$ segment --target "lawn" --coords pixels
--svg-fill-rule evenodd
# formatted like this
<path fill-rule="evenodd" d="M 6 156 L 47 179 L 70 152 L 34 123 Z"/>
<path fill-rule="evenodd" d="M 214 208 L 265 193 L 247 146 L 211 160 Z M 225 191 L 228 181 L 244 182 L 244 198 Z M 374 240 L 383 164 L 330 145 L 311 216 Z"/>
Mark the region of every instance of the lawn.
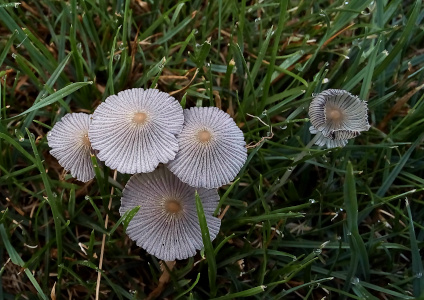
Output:
<path fill-rule="evenodd" d="M 157 0 L 48 0 L 15 2 L 0 0 L 0 299 L 258 299 L 424 299 L 423 259 L 420 250 L 424 245 L 424 29 L 422 0 L 251 0 L 177 1 Z M 246 162 L 234 181 L 218 189 L 220 199 L 216 214 L 223 220 L 217 237 L 191 258 L 164 263 L 135 244 L 124 232 L 132 214 L 121 217 L 119 211 L 122 192 L 131 175 L 114 172 L 92 156 L 97 178 L 84 183 L 72 178 L 49 152 L 47 133 L 65 114 L 72 112 L 91 113 L 109 96 L 130 88 L 155 88 L 173 95 L 184 108 L 215 106 L 227 112 L 243 132 L 248 150 Z M 314 95 L 328 89 L 343 89 L 367 101 L 370 128 L 341 147 L 329 149 L 313 145 L 308 109 Z"/>

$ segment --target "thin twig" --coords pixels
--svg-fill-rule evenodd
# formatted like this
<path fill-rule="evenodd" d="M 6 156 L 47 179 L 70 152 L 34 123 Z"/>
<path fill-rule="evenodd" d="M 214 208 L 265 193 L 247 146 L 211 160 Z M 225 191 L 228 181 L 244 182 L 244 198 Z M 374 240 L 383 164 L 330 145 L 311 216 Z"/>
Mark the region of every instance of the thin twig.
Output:
<path fill-rule="evenodd" d="M 98 300 L 99 298 L 100 289 L 101 273 L 103 261 L 104 251 L 105 244 L 106 234 L 103 234 L 101 249 L 100 256 L 99 264 L 97 281 L 96 290 L 96 298 L 94 299 Z M 111 193 L 108 206 L 108 210 L 110 211 L 112 203 L 112 198 L 114 191 L 114 186 L 112 186 L 111 191 Z M 106 230 L 107 229 L 109 216 L 110 215 L 106 214 L 104 226 Z M 117 174 L 117 170 L 114 171 L 113 179 L 116 181 Z"/>
<path fill-rule="evenodd" d="M 249 116 L 255 118 L 261 122 L 264 125 L 270 128 L 270 132 L 269 130 L 270 135 L 268 136 L 263 137 L 256 143 L 252 145 L 253 142 L 246 145 L 247 150 L 248 149 L 255 148 L 260 144 L 266 139 L 272 139 L 274 135 L 273 133 L 272 126 L 271 126 L 267 124 L 257 116 L 256 116 L 246 113 Z"/>

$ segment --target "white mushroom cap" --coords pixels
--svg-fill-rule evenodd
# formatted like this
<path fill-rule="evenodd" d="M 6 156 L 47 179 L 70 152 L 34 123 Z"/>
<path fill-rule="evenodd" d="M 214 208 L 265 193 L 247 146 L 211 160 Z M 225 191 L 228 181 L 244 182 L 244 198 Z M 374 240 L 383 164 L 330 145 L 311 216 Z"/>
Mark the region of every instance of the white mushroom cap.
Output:
<path fill-rule="evenodd" d="M 348 139 L 358 136 L 360 132 L 369 130 L 370 126 L 368 122 L 367 107 L 366 102 L 344 90 L 330 89 L 317 94 L 312 101 L 309 107 L 309 114 L 312 125 L 310 129 L 311 133 L 321 132 L 324 137 L 320 137 L 316 144 L 321 145 L 325 144 L 329 147 L 341 147 L 346 145 Z M 335 142 L 330 142 L 326 140 L 332 140 Z"/>
<path fill-rule="evenodd" d="M 243 133 L 237 126 L 233 119 L 225 112 L 215 107 L 192 107 L 194 108 L 184 110 L 184 126 L 182 132 L 177 136 L 180 149 L 175 159 L 168 164 L 169 169 L 179 178 L 184 182 L 194 187 L 216 188 L 229 183 L 235 178 L 247 159 L 247 151 Z"/>
<path fill-rule="evenodd" d="M 109 96 L 93 113 L 89 134 L 93 149 L 99 150 L 97 155 L 100 160 L 104 161 L 105 165 L 122 173 L 127 173 L 131 174 L 143 172 L 151 172 L 161 163 L 166 163 L 174 158 L 178 149 L 178 143 L 175 135 L 181 132 L 183 121 L 183 111 L 181 105 L 172 97 L 168 94 L 155 89 L 146 89 L 136 88 L 122 91 L 115 95 Z"/>
<path fill-rule="evenodd" d="M 90 122 L 90 115 L 83 113 L 70 113 L 62 117 L 60 121 L 56 123 L 52 129 L 47 135 L 48 145 L 52 148 L 50 152 L 59 162 L 59 163 L 65 170 L 70 171 L 71 175 L 82 182 L 86 182 L 95 177 L 94 169 L 91 160 L 91 148 L 90 141 L 88 137 L 88 133 Z"/>
<path fill-rule="evenodd" d="M 182 182 L 166 168 L 162 166 L 150 173 L 133 175 L 125 186 L 121 200 L 120 214 L 123 215 L 126 211 L 141 206 L 138 212 L 129 223 L 127 230 L 128 236 L 149 253 L 160 259 L 167 261 L 178 259 L 185 259 L 195 255 L 196 251 L 204 247 L 196 209 L 195 196 L 196 189 Z M 218 204 L 219 198 L 216 190 L 209 190 L 201 188 L 197 190 L 203 206 L 211 240 L 217 236 L 220 226 L 220 220 L 212 215 Z"/>

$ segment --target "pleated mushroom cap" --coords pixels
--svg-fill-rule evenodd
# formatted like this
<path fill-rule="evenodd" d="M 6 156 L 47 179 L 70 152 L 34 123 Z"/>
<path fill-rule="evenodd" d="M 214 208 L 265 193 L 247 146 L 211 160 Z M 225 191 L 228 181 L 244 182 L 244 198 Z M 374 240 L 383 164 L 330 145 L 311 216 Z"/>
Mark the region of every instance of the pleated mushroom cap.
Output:
<path fill-rule="evenodd" d="M 109 96 L 93 113 L 89 134 L 93 149 L 98 150 L 98 158 L 106 163 L 105 165 L 122 173 L 130 174 L 151 172 L 161 163 L 166 163 L 174 158 L 178 149 L 178 143 L 175 135 L 181 132 L 183 121 L 183 111 L 181 105 L 172 97 L 168 94 L 155 89 L 146 89 L 136 88 L 122 91 L 115 95 Z"/>
<path fill-rule="evenodd" d="M 125 186 L 121 200 L 120 215 L 140 205 L 140 209 L 127 226 L 127 233 L 132 240 L 136 241 L 136 244 L 161 260 L 170 261 L 177 259 L 181 260 L 195 255 L 196 251 L 203 247 L 202 237 L 195 204 L 195 189 L 182 182 L 163 165 L 151 173 L 133 175 Z M 219 203 L 219 197 L 216 189 L 210 190 L 201 188 L 197 190 L 203 205 L 211 240 L 217 236 L 220 226 L 220 219 L 214 217 L 213 213 Z"/>
<path fill-rule="evenodd" d="M 184 182 L 194 187 L 212 188 L 216 188 L 229 183 L 235 178 L 245 162 L 247 157 L 247 151 L 243 134 L 234 121 L 227 113 L 215 107 L 194 107 L 189 109 L 184 110 L 184 126 L 182 132 L 177 136 L 180 149 L 175 159 L 168 164 L 168 168 L 179 178 Z"/>
<path fill-rule="evenodd" d="M 309 114 L 312 125 L 310 129 L 311 133 L 322 133 L 323 137 L 319 138 L 316 144 L 321 145 L 326 145 L 330 148 L 337 147 L 341 147 L 347 144 L 347 140 L 356 137 L 363 131 L 369 130 L 370 126 L 368 122 L 367 107 L 366 102 L 344 90 L 330 89 L 317 94 L 312 101 L 309 107 Z"/>
<path fill-rule="evenodd" d="M 56 123 L 52 129 L 47 135 L 48 144 L 51 148 L 50 152 L 52 156 L 56 158 L 60 164 L 65 170 L 70 171 L 71 175 L 79 181 L 86 182 L 94 178 L 95 174 L 90 155 L 91 151 L 91 146 L 88 134 L 90 123 L 90 115 L 83 113 L 68 113 L 60 121 Z"/>

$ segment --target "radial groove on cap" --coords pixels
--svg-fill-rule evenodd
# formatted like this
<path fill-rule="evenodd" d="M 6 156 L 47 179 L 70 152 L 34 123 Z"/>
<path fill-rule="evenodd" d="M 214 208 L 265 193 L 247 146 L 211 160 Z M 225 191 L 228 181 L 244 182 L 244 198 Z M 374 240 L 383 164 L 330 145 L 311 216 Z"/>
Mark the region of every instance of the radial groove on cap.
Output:
<path fill-rule="evenodd" d="M 316 144 L 321 145 L 327 145 L 327 147 L 337 147 L 344 146 L 348 140 L 357 136 L 363 131 L 367 131 L 370 127 L 368 122 L 367 107 L 366 102 L 344 90 L 330 89 L 315 95 L 309 107 L 309 114 L 312 125 L 310 128 L 311 133 L 315 133 L 319 132 L 324 136 L 319 138 Z M 330 142 L 332 140 L 335 142 Z"/>
<path fill-rule="evenodd" d="M 57 159 L 59 163 L 65 170 L 69 171 L 74 178 L 83 182 L 87 182 L 95 176 L 90 154 L 91 152 L 91 148 L 88 141 L 88 132 L 90 124 L 90 115 L 83 113 L 68 113 L 60 121 L 56 123 L 52 129 L 47 135 L 48 144 L 51 148 L 50 153 Z"/>
<path fill-rule="evenodd" d="M 109 96 L 94 112 L 89 134 L 93 148 L 99 151 L 98 156 L 107 166 L 120 172 L 130 174 L 153 171 L 161 163 L 166 163 L 174 158 L 178 149 L 178 143 L 175 135 L 181 132 L 183 121 L 183 112 L 180 104 L 168 94 L 155 89 L 147 89 L 135 88 L 120 92 L 116 95 Z"/>
<path fill-rule="evenodd" d="M 195 187 L 216 188 L 229 183 L 235 178 L 245 162 L 247 157 L 247 152 L 243 134 L 234 121 L 228 114 L 215 107 L 192 107 L 194 108 L 184 110 L 184 124 L 182 132 L 177 136 L 180 149 L 175 159 L 168 164 L 169 169 L 184 182 Z M 208 141 L 204 141 L 204 137 L 209 137 L 203 134 L 204 130 L 210 133 L 210 137 Z"/>
<path fill-rule="evenodd" d="M 121 200 L 120 215 L 137 206 L 141 206 L 138 212 L 129 223 L 127 230 L 128 236 L 149 253 L 160 259 L 167 261 L 178 259 L 185 259 L 195 255 L 196 251 L 204 247 L 196 209 L 195 198 L 195 189 L 182 182 L 173 174 L 163 166 L 150 173 L 133 175 L 125 186 Z M 197 190 L 203 205 L 211 240 L 215 238 L 219 231 L 220 225 L 220 220 L 212 215 L 218 204 L 219 198 L 217 191 L 201 188 Z M 176 213 L 167 212 L 165 205 L 168 200 L 177 201 L 182 209 Z"/>

